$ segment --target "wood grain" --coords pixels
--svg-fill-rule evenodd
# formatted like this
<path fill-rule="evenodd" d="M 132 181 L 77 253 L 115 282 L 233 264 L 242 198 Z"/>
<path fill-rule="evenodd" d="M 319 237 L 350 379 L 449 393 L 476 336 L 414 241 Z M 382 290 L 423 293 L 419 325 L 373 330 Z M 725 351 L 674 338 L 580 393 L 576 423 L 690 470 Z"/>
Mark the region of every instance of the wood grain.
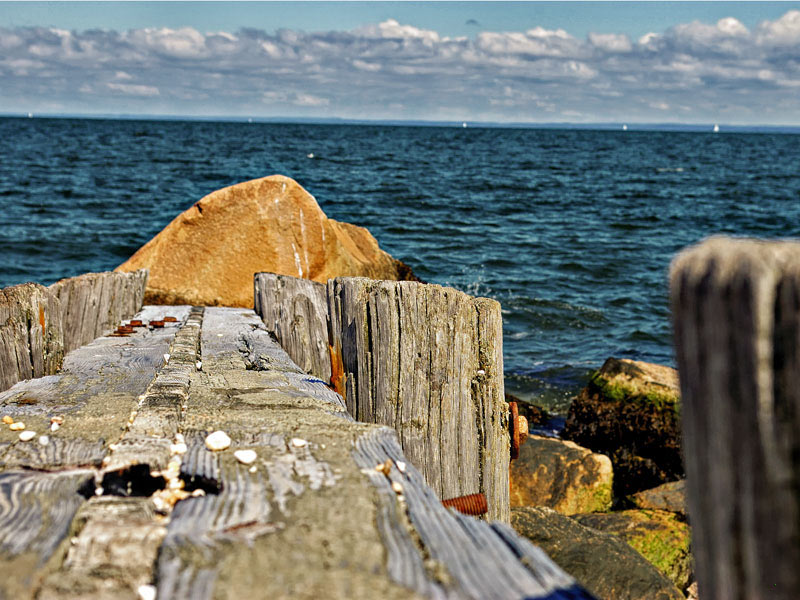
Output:
<path fill-rule="evenodd" d="M 68 352 L 88 343 L 100 336 L 110 333 L 122 320 L 131 318 L 141 308 L 148 274 L 147 270 L 140 270 L 130 273 L 112 272 L 90 273 L 75 277 L 61 280 L 49 286 L 50 291 L 60 300 L 64 332 L 65 350 Z"/>
<path fill-rule="evenodd" d="M 477 299 L 454 289 L 412 282 L 377 281 L 361 278 L 338 278 L 328 283 L 332 353 L 342 357 L 347 409 L 357 420 L 387 425 L 397 430 L 403 451 L 442 499 L 483 492 L 487 497 L 490 519 L 509 520 L 508 465 L 509 461 L 508 412 L 504 399 L 502 349 L 502 321 L 499 303 L 486 299 Z"/>
<path fill-rule="evenodd" d="M 269 332 L 274 335 L 279 344 L 302 370 L 326 382 L 331 381 L 331 365 L 328 340 L 328 314 L 326 289 L 323 284 L 309 280 L 271 273 L 256 273 L 254 280 L 255 302 L 255 312 L 260 316 Z"/>
<path fill-rule="evenodd" d="M 0 391 L 7 389 L 18 381 L 55 373 L 61 366 L 64 354 L 64 339 L 59 301 L 44 287 L 32 282 L 6 288 L 0 290 Z"/>
<path fill-rule="evenodd" d="M 671 273 L 671 297 L 676 349 L 682 393 L 683 445 L 687 476 L 688 503 L 700 597 L 711 600 L 769 599 L 786 600 L 800 596 L 800 441 L 800 395 L 797 387 L 800 365 L 800 244 L 714 238 L 681 253 L 673 263 Z"/>

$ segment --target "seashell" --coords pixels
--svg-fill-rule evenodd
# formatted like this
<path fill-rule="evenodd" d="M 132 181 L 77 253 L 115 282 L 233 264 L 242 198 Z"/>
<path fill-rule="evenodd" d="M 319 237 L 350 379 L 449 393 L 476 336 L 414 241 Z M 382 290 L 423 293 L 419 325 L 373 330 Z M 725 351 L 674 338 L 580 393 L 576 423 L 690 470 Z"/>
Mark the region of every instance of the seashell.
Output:
<path fill-rule="evenodd" d="M 245 465 L 250 465 L 256 461 L 257 457 L 257 453 L 253 450 L 238 450 L 234 452 L 234 457 L 241 463 Z"/>
<path fill-rule="evenodd" d="M 23 442 L 27 442 L 33 439 L 37 435 L 36 432 L 29 430 L 25 430 L 27 431 L 22 431 L 19 435 L 19 439 Z"/>
<path fill-rule="evenodd" d="M 9 425 L 9 429 L 12 431 L 21 431 L 25 429 L 25 424 L 22 422 L 16 422 Z"/>
<path fill-rule="evenodd" d="M 227 449 L 231 444 L 231 439 L 224 431 L 215 431 L 207 436 L 205 439 L 205 445 L 209 450 L 216 451 Z"/>

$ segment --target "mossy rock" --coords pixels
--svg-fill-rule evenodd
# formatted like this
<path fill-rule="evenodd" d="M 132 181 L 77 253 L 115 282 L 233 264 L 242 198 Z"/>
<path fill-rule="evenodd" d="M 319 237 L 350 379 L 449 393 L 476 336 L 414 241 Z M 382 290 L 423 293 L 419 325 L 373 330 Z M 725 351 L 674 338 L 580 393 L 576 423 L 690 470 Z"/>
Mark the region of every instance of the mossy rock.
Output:
<path fill-rule="evenodd" d="M 659 510 L 626 510 L 612 513 L 576 515 L 574 518 L 583 525 L 621 537 L 644 557 L 681 590 L 685 590 L 691 580 L 692 564 L 690 548 L 690 530 L 688 525 L 672 512 Z"/>
<path fill-rule="evenodd" d="M 612 492 L 613 472 L 611 462 L 607 456 L 594 453 L 572 442 L 533 435 L 521 446 L 519 458 L 510 463 L 511 506 L 546 506 L 566 515 L 609 510 L 612 504 Z"/>
<path fill-rule="evenodd" d="M 616 496 L 621 497 L 684 477 L 681 455 L 680 423 L 680 397 L 677 372 L 669 367 L 630 360 L 609 358 L 600 369 L 593 374 L 588 384 L 571 404 L 563 436 L 593 451 L 609 455 L 614 467 L 614 491 Z"/>
<path fill-rule="evenodd" d="M 553 560 L 599 600 L 683 600 L 684 596 L 671 581 L 628 544 L 618 536 L 581 525 L 571 518 L 544 507 L 520 507 L 511 509 L 511 524 L 516 531 L 544 550 Z"/>

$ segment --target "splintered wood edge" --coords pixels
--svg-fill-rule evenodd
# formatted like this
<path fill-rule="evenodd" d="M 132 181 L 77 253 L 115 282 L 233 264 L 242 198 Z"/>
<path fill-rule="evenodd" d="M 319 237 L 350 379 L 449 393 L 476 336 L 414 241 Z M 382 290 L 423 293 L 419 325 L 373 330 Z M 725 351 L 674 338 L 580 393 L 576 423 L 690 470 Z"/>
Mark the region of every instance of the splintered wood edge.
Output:
<path fill-rule="evenodd" d="M 399 583 L 427 597 L 438 597 L 443 590 L 458 597 L 477 598 L 493 597 L 551 599 L 563 598 L 565 593 L 575 600 L 591 600 L 591 596 L 582 589 L 573 578 L 565 573 L 542 551 L 501 523 L 487 523 L 445 508 L 424 480 L 420 472 L 406 461 L 393 430 L 385 427 L 364 434 L 354 443 L 353 458 L 377 489 L 380 507 L 378 526 L 385 541 L 389 574 Z M 390 463 L 391 469 L 378 471 L 375 465 Z"/>

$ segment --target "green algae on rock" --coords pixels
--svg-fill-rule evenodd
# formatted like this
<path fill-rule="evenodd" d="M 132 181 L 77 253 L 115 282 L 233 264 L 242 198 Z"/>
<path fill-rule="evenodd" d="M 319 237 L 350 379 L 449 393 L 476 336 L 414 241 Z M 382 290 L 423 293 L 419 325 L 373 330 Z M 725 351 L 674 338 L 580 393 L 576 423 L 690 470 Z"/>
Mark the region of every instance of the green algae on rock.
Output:
<path fill-rule="evenodd" d="M 683 600 L 684 597 L 671 581 L 620 537 L 584 526 L 575 520 L 546 507 L 518 507 L 511 510 L 511 522 L 514 529 L 540 547 L 562 568 L 579 581 L 583 586 L 600 600 Z"/>
<path fill-rule="evenodd" d="M 511 506 L 546 506 L 566 515 L 610 510 L 612 501 L 612 482 L 613 478 L 611 462 L 607 456 L 594 453 L 572 442 L 532 435 L 521 447 L 519 459 L 511 462 L 510 470 L 511 486 Z"/>
<path fill-rule="evenodd" d="M 614 491 L 617 496 L 623 496 L 683 477 L 680 435 L 680 396 L 677 371 L 665 366 L 624 359 L 609 358 L 600 369 L 593 374 L 588 384 L 571 405 L 563 437 L 595 451 L 609 455 L 614 467 Z"/>
<path fill-rule="evenodd" d="M 626 510 L 613 513 L 576 515 L 574 518 L 583 525 L 602 531 L 620 536 L 676 585 L 680 589 L 685 589 L 691 580 L 692 570 L 692 562 L 690 548 L 690 530 L 688 525 L 671 512 L 659 510 Z"/>

